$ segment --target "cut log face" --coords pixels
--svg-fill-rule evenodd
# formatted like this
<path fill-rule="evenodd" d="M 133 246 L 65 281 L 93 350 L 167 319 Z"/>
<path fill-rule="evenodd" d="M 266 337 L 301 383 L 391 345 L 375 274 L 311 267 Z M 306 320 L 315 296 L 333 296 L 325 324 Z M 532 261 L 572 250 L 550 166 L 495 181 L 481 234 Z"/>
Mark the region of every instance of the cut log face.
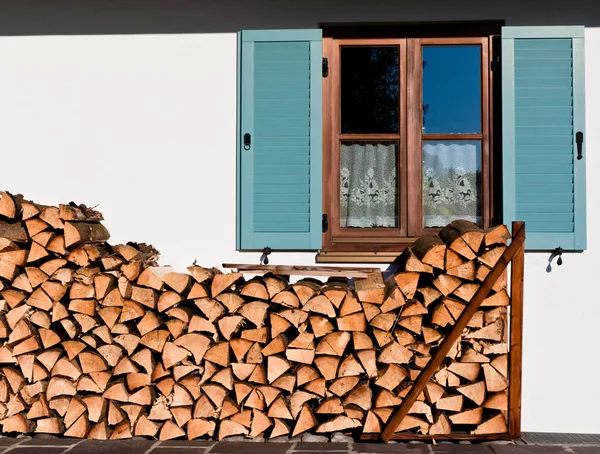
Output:
<path fill-rule="evenodd" d="M 299 435 L 311 429 L 317 425 L 317 421 L 308 406 L 304 405 L 301 410 L 298 417 L 297 421 L 292 434 L 292 437 Z"/>

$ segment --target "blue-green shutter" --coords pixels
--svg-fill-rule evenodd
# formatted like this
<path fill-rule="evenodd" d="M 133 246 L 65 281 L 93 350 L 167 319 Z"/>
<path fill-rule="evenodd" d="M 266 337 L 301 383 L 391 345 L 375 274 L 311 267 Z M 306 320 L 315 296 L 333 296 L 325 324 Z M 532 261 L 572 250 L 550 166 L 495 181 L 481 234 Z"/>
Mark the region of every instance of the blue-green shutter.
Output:
<path fill-rule="evenodd" d="M 584 27 L 570 26 L 566 27 L 503 27 L 502 32 L 503 158 L 503 222 L 508 225 L 514 220 L 526 222 L 527 237 L 525 246 L 527 250 L 552 250 L 558 247 L 568 250 L 584 250 L 586 246 L 586 228 L 585 171 L 586 161 L 585 140 Z M 583 132 L 583 159 L 577 159 L 576 132 Z"/>
<path fill-rule="evenodd" d="M 321 248 L 322 126 L 322 30 L 269 30 L 265 31 L 244 31 L 240 33 L 239 45 L 238 122 L 238 151 L 237 246 L 238 250 L 258 250 L 268 246 L 275 250 L 317 250 Z M 244 134 L 251 134 L 251 147 L 244 147 Z"/>

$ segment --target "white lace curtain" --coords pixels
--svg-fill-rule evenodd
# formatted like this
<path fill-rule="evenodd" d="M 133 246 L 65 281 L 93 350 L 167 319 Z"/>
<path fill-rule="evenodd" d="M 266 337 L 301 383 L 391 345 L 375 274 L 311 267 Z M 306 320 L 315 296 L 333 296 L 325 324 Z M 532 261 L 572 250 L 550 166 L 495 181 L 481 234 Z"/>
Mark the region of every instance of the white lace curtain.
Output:
<path fill-rule="evenodd" d="M 480 193 L 480 186 L 478 182 L 481 167 L 479 142 L 447 143 L 432 142 L 423 144 L 423 195 L 424 227 L 442 227 L 455 220 L 462 219 L 481 224 Z"/>
<path fill-rule="evenodd" d="M 397 182 L 396 178 L 397 159 L 397 147 L 395 143 L 348 143 L 341 145 L 340 153 L 341 163 L 341 228 L 356 227 L 364 228 L 383 227 L 397 227 Z"/>

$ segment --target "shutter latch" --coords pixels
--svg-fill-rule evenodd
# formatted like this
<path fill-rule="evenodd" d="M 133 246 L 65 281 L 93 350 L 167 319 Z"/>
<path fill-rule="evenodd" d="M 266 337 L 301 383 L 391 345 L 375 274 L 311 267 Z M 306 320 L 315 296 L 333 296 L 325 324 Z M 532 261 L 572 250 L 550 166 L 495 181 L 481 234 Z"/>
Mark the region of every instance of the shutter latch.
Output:
<path fill-rule="evenodd" d="M 553 252 L 553 256 L 558 257 L 557 264 L 557 265 L 561 266 L 563 262 L 562 259 L 562 255 L 563 251 L 562 247 L 557 247 Z"/>
<path fill-rule="evenodd" d="M 322 61 L 322 74 L 323 78 L 327 78 L 329 74 L 328 58 L 323 58 Z"/>
<path fill-rule="evenodd" d="M 579 131 L 578 131 L 575 136 L 577 148 L 577 159 L 580 160 L 583 158 L 583 132 Z"/>
<path fill-rule="evenodd" d="M 328 221 L 328 216 L 327 214 L 323 214 L 322 217 L 322 232 L 325 233 L 328 231 L 328 226 L 329 228 Z"/>
<path fill-rule="evenodd" d="M 261 266 L 263 264 L 267 265 L 269 262 L 268 255 L 270 255 L 272 251 L 270 247 L 269 248 L 268 246 L 263 249 L 263 252 L 260 258 L 260 262 Z"/>

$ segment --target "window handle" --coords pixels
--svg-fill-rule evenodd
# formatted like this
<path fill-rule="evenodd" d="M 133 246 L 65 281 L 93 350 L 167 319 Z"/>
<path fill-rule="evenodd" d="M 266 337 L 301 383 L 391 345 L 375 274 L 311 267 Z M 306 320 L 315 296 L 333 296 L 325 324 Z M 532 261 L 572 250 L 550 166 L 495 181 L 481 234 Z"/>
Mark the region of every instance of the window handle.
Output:
<path fill-rule="evenodd" d="M 580 160 L 583 158 L 583 153 L 582 149 L 583 143 L 583 132 L 579 131 L 575 134 L 575 138 L 577 146 L 577 159 Z"/>
<path fill-rule="evenodd" d="M 251 136 L 249 133 L 245 133 L 243 137 L 243 142 L 244 150 L 249 150 L 251 147 Z"/>

